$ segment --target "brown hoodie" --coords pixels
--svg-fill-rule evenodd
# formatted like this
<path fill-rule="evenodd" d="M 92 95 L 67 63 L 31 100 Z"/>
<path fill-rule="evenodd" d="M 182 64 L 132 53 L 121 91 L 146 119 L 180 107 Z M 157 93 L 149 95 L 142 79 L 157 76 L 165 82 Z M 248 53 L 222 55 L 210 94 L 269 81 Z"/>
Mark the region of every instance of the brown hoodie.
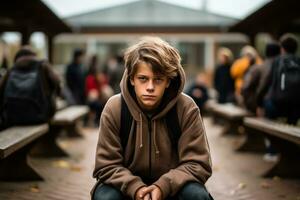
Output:
<path fill-rule="evenodd" d="M 179 75 L 176 79 L 171 81 L 170 87 L 166 90 L 160 108 L 152 118 L 148 119 L 139 106 L 135 99 L 126 69 L 121 82 L 121 92 L 133 118 L 133 123 L 125 150 L 123 150 L 119 134 L 121 111 L 121 95 L 119 94 L 110 98 L 104 108 L 100 121 L 99 137 L 96 155 L 96 161 L 93 176 L 98 179 L 98 184 L 103 183 L 112 185 L 120 190 L 124 194 L 134 199 L 136 191 L 141 187 L 146 185 L 153 184 L 157 185 L 161 190 L 163 194 L 163 199 L 170 195 L 175 195 L 182 186 L 189 181 L 196 181 L 204 184 L 211 174 L 211 159 L 207 140 L 199 109 L 192 99 L 186 95 L 182 93 L 185 81 L 185 75 L 183 69 L 179 68 Z M 164 118 L 166 114 L 176 103 L 179 122 L 181 129 L 181 135 L 178 142 L 178 152 L 172 149 L 171 141 L 168 135 L 166 124 Z"/>

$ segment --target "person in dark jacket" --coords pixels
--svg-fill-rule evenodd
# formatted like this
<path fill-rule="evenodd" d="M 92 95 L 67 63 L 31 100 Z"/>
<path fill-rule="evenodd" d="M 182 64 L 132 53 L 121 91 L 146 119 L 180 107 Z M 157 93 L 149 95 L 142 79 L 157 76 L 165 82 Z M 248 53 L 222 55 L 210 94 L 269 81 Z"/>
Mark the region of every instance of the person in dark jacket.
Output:
<path fill-rule="evenodd" d="M 225 47 L 219 49 L 218 54 L 218 62 L 219 62 L 216 68 L 214 79 L 214 86 L 218 93 L 218 102 L 221 103 L 234 102 L 234 81 L 230 74 L 230 69 L 232 64 L 233 58 L 232 52 L 227 48 L 223 48 Z"/>
<path fill-rule="evenodd" d="M 110 98 L 107 103 L 101 115 L 95 167 L 93 175 L 98 181 L 92 193 L 95 200 L 120 200 L 124 199 L 143 200 L 160 200 L 177 198 L 185 200 L 192 199 L 210 200 L 211 198 L 204 185 L 212 173 L 210 152 L 206 135 L 199 108 L 190 97 L 182 93 L 185 82 L 185 74 L 180 62 L 181 58 L 177 50 L 166 42 L 157 37 L 145 37 L 138 43 L 128 48 L 125 54 L 125 71 L 120 85 L 121 93 Z M 120 131 L 121 105 L 121 94 L 133 119 L 126 147 L 122 147 Z M 166 126 L 166 114 L 176 105 L 179 124 L 181 125 L 181 134 L 174 147 L 172 141 Z"/>
<path fill-rule="evenodd" d="M 8 71 L 0 82 L 0 111 L 1 115 L 0 124 L 0 129 L 9 126 L 25 124 L 25 125 L 30 124 L 37 120 L 38 116 L 36 115 L 32 116 L 30 113 L 35 113 L 32 109 L 29 114 L 26 110 L 19 110 L 15 113 L 11 112 L 11 108 L 7 110 L 7 103 L 12 103 L 7 100 L 6 94 L 10 94 L 19 95 L 18 98 L 25 96 L 32 95 L 40 99 L 34 99 L 38 101 L 45 97 L 48 101 L 47 100 L 47 105 L 39 107 L 39 111 L 50 119 L 54 115 L 55 111 L 55 100 L 56 96 L 60 94 L 60 81 L 59 76 L 55 73 L 51 67 L 50 63 L 46 60 L 42 60 L 38 59 L 36 53 L 28 46 L 23 46 L 16 54 L 14 60 L 14 64 L 12 68 L 8 70 Z M 14 87 L 9 88 L 14 88 L 14 91 L 9 91 L 8 86 L 10 81 L 16 84 L 16 80 L 11 81 L 12 73 L 15 73 L 15 71 L 19 71 L 23 73 L 29 73 L 34 74 L 29 70 L 33 67 L 38 64 L 38 69 L 42 72 L 37 75 L 42 79 L 41 83 L 43 84 L 42 89 L 44 94 L 42 94 L 35 88 L 33 89 L 34 94 L 23 94 L 24 91 L 20 92 L 17 94 Z M 17 102 L 9 105 L 11 106 L 26 109 L 28 110 L 32 104 L 24 101 L 22 105 L 20 105 L 21 102 Z M 22 118 L 17 122 L 12 122 L 6 118 L 10 117 L 18 115 L 18 116 L 12 118 Z M 23 79 L 17 79 L 25 82 Z M 20 116 L 25 116 L 23 118 Z"/>
<path fill-rule="evenodd" d="M 259 107 L 257 111 L 259 115 L 264 115 L 269 118 L 274 119 L 279 117 L 283 117 L 287 118 L 287 123 L 292 124 L 296 124 L 300 116 L 300 104 L 299 87 L 288 88 L 296 91 L 292 92 L 288 94 L 293 96 L 293 97 L 281 103 L 277 101 L 276 96 L 278 90 L 274 89 L 281 87 L 285 85 L 285 80 L 289 81 L 289 77 L 282 78 L 284 76 L 279 76 L 283 70 L 281 64 L 282 65 L 286 62 L 292 62 L 295 66 L 293 74 L 292 81 L 299 80 L 300 80 L 299 73 L 300 75 L 300 58 L 295 55 L 298 47 L 298 42 L 295 36 L 291 34 L 284 34 L 280 39 L 281 55 L 273 61 L 271 66 L 270 71 L 263 80 L 257 93 L 257 102 Z M 298 81 L 298 86 L 300 82 Z"/>
<path fill-rule="evenodd" d="M 75 49 L 73 53 L 73 58 L 71 63 L 67 66 L 65 75 L 66 77 L 66 84 L 68 88 L 71 92 L 73 98 L 75 102 L 75 104 L 81 105 L 85 104 L 85 75 L 83 63 L 85 54 L 84 50 L 80 49 Z"/>
<path fill-rule="evenodd" d="M 246 108 L 250 111 L 254 113 L 256 113 L 257 105 L 257 101 L 256 94 L 260 88 L 259 87 L 260 82 L 264 82 L 266 74 L 270 72 L 270 68 L 273 61 L 280 53 L 280 48 L 279 44 L 274 43 L 270 43 L 266 45 L 265 52 L 265 61 L 261 64 L 255 64 L 248 69 L 244 77 L 241 93 L 243 97 L 243 101 Z"/>

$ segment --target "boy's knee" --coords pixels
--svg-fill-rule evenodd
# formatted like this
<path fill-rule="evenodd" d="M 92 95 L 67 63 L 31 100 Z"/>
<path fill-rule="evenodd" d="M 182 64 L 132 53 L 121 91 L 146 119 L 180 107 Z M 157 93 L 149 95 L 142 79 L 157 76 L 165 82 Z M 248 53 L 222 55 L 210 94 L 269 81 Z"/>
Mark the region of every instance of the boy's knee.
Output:
<path fill-rule="evenodd" d="M 101 185 L 96 188 L 96 189 L 93 196 L 93 200 L 123 200 L 121 192 L 114 188 L 110 186 L 106 185 Z"/>
<path fill-rule="evenodd" d="M 187 200 L 191 199 L 196 200 L 212 200 L 212 197 L 211 199 L 210 195 L 203 185 L 202 185 L 198 183 L 193 182 L 191 183 L 187 183 L 182 189 L 179 195 L 179 199 L 182 200 Z"/>

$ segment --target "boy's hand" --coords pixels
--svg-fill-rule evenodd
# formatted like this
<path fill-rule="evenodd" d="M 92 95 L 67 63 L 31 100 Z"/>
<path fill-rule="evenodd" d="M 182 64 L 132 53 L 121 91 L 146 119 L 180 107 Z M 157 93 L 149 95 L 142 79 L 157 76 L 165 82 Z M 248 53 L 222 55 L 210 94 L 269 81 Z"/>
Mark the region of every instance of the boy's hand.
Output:
<path fill-rule="evenodd" d="M 145 188 L 143 188 L 143 191 L 142 189 L 141 193 L 144 197 L 146 194 L 150 194 L 151 196 L 151 200 L 162 200 L 162 192 L 158 186 L 154 185 L 151 185 Z M 142 200 L 146 200 L 145 198 Z"/>
<path fill-rule="evenodd" d="M 135 200 L 151 200 L 150 195 L 150 193 L 146 193 L 145 190 L 148 188 L 146 187 L 142 187 L 139 189 L 138 190 L 135 195 Z"/>

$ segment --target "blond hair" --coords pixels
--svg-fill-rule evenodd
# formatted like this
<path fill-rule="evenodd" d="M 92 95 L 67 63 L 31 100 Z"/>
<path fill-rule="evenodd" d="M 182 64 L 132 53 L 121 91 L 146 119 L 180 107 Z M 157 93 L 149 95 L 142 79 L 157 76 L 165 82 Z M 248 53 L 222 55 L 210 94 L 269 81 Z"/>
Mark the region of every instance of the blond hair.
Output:
<path fill-rule="evenodd" d="M 223 56 L 225 56 L 227 58 L 227 62 L 230 63 L 234 62 L 233 61 L 233 56 L 232 51 L 228 48 L 224 47 L 220 47 L 218 50 L 218 57 Z"/>
<path fill-rule="evenodd" d="M 125 67 L 127 68 L 128 74 L 131 78 L 134 76 L 137 70 L 137 65 L 141 62 L 145 62 L 151 65 L 153 72 L 164 75 L 171 79 L 175 78 L 177 76 L 179 67 L 181 67 L 181 58 L 177 49 L 173 47 L 165 41 L 157 37 L 151 37 L 147 36 L 142 38 L 138 43 L 131 46 L 125 51 L 124 57 L 125 63 Z"/>
<path fill-rule="evenodd" d="M 242 58 L 244 56 L 249 56 L 253 58 L 255 58 L 259 55 L 258 54 L 255 48 L 249 45 L 244 46 L 241 50 L 241 54 Z"/>

